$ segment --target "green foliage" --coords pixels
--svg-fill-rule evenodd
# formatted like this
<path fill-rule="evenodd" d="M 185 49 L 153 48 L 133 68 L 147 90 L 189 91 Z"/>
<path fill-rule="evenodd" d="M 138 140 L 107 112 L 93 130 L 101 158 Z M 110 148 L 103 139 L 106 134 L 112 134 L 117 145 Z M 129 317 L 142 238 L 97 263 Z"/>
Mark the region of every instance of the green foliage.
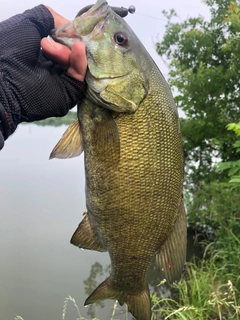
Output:
<path fill-rule="evenodd" d="M 236 235 L 231 228 L 220 228 L 214 242 L 207 247 L 205 254 L 206 258 L 197 263 L 191 263 L 187 264 L 185 274 L 179 283 L 174 285 L 178 292 L 178 298 L 176 299 L 163 297 L 160 299 L 155 296 L 153 300 L 155 303 L 154 309 L 158 308 L 163 319 L 185 319 L 190 320 L 194 319 L 203 320 L 223 319 L 240 320 L 240 283 L 239 264 L 240 244 L 239 229 Z M 239 226 L 239 222 L 234 221 L 232 225 Z"/>
<path fill-rule="evenodd" d="M 230 179 L 229 183 L 230 183 L 237 186 L 240 186 L 240 160 L 235 160 L 237 161 L 231 161 L 219 163 L 217 167 L 220 170 L 228 170 L 228 176 L 232 178 Z M 240 122 L 238 123 L 231 123 L 227 125 L 227 129 L 230 130 L 234 131 L 237 137 L 240 137 Z M 233 144 L 233 148 L 236 148 L 236 152 L 239 153 L 240 153 L 240 139 L 239 139 Z"/>
<path fill-rule="evenodd" d="M 187 203 L 188 211 L 188 218 L 189 224 L 199 232 L 204 233 L 206 246 L 210 241 L 214 241 L 208 247 L 208 258 L 214 262 L 213 265 L 221 271 L 218 273 L 219 279 L 219 283 L 225 283 L 230 279 L 240 292 L 239 262 L 240 246 L 240 196 L 240 186 L 233 189 L 229 183 L 220 183 L 214 182 L 210 184 L 202 184 L 201 186 L 194 195 L 194 200 Z M 208 275 L 213 277 L 213 273 Z"/>
<path fill-rule="evenodd" d="M 179 295 L 177 300 L 162 297 L 161 299 L 153 298 L 155 302 L 155 308 L 159 307 L 159 312 L 163 319 L 180 320 L 180 319 L 189 320 L 195 319 L 202 320 L 225 319 L 232 320 L 236 320 L 240 319 L 240 314 L 239 291 L 233 284 L 231 280 L 227 280 L 226 283 L 219 282 L 221 272 L 221 268 L 217 268 L 214 258 L 209 261 L 202 261 L 200 267 L 198 267 L 194 264 L 188 264 L 186 270 L 186 275 L 179 283 L 174 285 L 178 292 Z M 232 278 L 230 274 L 228 278 Z"/>
<path fill-rule="evenodd" d="M 234 140 L 234 134 L 230 131 L 226 132 L 225 128 L 227 124 L 240 117 L 240 97 L 238 85 L 240 81 L 240 43 L 239 39 L 240 21 L 239 5 L 234 1 L 224 0 L 206 0 L 205 3 L 210 7 L 211 17 L 209 22 L 202 17 L 190 18 L 180 23 L 172 22 L 176 14 L 172 11 L 164 14 L 168 20 L 164 37 L 162 41 L 156 44 L 157 51 L 161 56 L 165 56 L 170 63 L 169 83 L 175 93 L 175 103 L 186 113 L 186 118 L 181 120 L 181 126 L 186 164 L 186 176 L 188 187 L 194 190 L 200 181 L 210 182 L 215 179 L 225 180 L 225 175 L 218 175 L 214 169 L 214 164 L 217 158 L 227 161 L 233 161 L 237 160 L 236 150 L 231 147 Z"/>
<path fill-rule="evenodd" d="M 240 232 L 240 188 L 233 188 L 227 183 L 213 182 L 209 184 L 202 183 L 192 197 L 187 200 L 186 204 L 188 212 L 188 222 L 193 229 L 201 231 L 205 233 L 209 233 L 209 238 L 213 240 L 213 237 L 220 229 L 233 228 L 235 233 Z"/>
<path fill-rule="evenodd" d="M 69 111 L 67 115 L 63 117 L 53 117 L 43 120 L 39 121 L 35 121 L 34 124 L 41 126 L 53 126 L 70 125 L 77 117 L 77 112 Z"/>

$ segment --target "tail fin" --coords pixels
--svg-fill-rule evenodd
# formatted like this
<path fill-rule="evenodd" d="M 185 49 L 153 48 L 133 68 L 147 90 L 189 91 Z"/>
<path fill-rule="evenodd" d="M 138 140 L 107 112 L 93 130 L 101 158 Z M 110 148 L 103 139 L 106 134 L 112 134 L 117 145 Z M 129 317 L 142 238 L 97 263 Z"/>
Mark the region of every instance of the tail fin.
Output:
<path fill-rule="evenodd" d="M 148 285 L 146 284 L 144 288 L 140 291 L 136 293 L 132 294 L 128 292 L 119 290 L 119 289 L 113 287 L 109 278 L 108 278 L 103 282 L 101 283 L 87 299 L 85 302 L 85 305 L 91 304 L 101 300 L 109 299 L 118 300 L 119 304 L 122 305 L 126 302 L 128 309 L 137 320 L 150 320 L 151 316 L 151 312 L 150 297 Z"/>

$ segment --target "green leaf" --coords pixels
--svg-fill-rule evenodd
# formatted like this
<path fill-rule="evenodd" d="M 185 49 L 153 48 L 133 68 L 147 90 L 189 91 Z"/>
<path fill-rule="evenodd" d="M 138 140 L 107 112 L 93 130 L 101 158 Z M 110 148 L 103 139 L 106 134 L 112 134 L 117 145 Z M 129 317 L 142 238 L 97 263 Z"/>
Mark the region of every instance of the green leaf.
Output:
<path fill-rule="evenodd" d="M 217 168 L 223 171 L 224 170 L 226 170 L 232 168 L 233 165 L 231 164 L 234 162 L 222 162 L 217 164 Z"/>
<path fill-rule="evenodd" d="M 239 171 L 240 171 L 240 165 L 239 167 L 235 167 L 230 169 L 228 173 L 229 176 L 231 176 L 235 174 Z"/>
<path fill-rule="evenodd" d="M 235 176 L 232 178 L 231 179 L 229 182 L 230 183 L 236 183 L 240 184 L 240 175 L 236 176 Z"/>

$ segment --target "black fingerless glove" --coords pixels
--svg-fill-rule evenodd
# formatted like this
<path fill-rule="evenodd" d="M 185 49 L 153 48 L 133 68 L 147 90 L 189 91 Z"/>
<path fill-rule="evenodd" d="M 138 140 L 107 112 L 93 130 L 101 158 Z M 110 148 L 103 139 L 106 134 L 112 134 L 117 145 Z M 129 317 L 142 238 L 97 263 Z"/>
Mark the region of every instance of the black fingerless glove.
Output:
<path fill-rule="evenodd" d="M 50 32 L 54 27 L 54 21 L 52 15 L 45 6 L 41 5 L 24 12 L 0 23 L 0 37 L 1 41 L 0 52 L 0 102 L 4 108 L 0 108 L 0 150 L 3 145 L 3 137 L 5 141 L 15 130 L 18 124 L 23 121 L 31 122 L 29 121 L 39 120 L 54 116 L 64 116 L 77 102 L 85 92 L 85 83 L 77 80 L 73 78 L 58 68 L 42 54 L 40 47 L 40 42 L 42 38 L 48 36 Z"/>

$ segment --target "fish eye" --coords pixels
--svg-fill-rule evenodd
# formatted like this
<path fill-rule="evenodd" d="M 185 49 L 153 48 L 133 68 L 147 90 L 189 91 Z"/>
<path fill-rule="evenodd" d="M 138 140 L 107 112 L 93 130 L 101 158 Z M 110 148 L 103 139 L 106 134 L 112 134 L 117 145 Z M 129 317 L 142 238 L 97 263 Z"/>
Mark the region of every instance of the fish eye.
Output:
<path fill-rule="evenodd" d="M 117 44 L 122 46 L 126 46 L 128 43 L 128 38 L 126 34 L 122 32 L 116 32 L 114 35 L 114 39 Z"/>

